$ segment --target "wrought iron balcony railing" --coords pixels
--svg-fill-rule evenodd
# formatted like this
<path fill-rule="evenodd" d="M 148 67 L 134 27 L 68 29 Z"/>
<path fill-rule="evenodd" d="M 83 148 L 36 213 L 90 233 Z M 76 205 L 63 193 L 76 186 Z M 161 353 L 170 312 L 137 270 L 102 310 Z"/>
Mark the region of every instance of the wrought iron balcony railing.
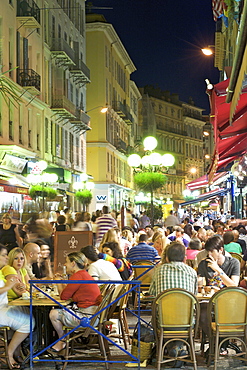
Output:
<path fill-rule="evenodd" d="M 75 66 L 75 53 L 74 51 L 64 39 L 60 38 L 54 38 L 52 39 L 51 50 L 52 54 L 55 55 L 55 56 L 58 61 L 60 60 L 62 64 L 74 64 Z"/>
<path fill-rule="evenodd" d="M 39 24 L 40 24 L 40 9 L 34 0 L 17 0 L 17 17 L 34 17 Z"/>
<path fill-rule="evenodd" d="M 25 69 L 27 70 L 21 69 L 22 70 L 18 70 L 18 84 L 24 87 L 34 87 L 38 90 L 40 91 L 40 75 L 32 69 Z"/>

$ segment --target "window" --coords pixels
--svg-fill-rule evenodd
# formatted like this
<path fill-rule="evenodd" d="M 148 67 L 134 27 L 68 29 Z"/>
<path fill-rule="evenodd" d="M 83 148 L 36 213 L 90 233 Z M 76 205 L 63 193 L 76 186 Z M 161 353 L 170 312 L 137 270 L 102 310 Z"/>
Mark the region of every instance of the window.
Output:
<path fill-rule="evenodd" d="M 69 158 L 71 163 L 73 163 L 74 157 L 74 150 L 73 139 L 73 135 L 72 133 L 68 134 L 70 135 L 70 140 L 69 138 L 70 142 L 70 150 L 69 152 L 70 158 Z"/>
<path fill-rule="evenodd" d="M 37 139 L 37 149 L 39 152 L 40 148 L 40 136 L 38 132 L 36 139 Z"/>

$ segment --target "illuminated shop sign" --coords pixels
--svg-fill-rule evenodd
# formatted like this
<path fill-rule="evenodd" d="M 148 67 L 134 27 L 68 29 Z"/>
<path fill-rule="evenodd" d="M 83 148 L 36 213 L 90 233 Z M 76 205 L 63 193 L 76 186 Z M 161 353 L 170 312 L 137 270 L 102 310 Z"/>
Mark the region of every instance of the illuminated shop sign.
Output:
<path fill-rule="evenodd" d="M 0 165 L 0 168 L 10 171 L 18 173 L 22 173 L 23 170 L 28 160 L 14 156 L 7 153 L 5 153 L 5 154 Z"/>

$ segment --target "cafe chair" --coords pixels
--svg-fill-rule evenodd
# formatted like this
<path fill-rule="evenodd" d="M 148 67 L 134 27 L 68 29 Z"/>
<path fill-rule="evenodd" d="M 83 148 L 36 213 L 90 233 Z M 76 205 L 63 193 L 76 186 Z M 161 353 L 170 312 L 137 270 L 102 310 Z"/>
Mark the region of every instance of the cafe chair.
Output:
<path fill-rule="evenodd" d="M 11 368 L 11 366 L 8 355 L 8 331 L 12 330 L 7 326 L 3 326 L 1 327 L 0 328 L 0 348 L 1 352 L 0 357 L 0 362 L 7 363 L 8 367 Z"/>
<path fill-rule="evenodd" d="M 105 338 L 99 334 L 89 327 L 80 327 L 65 337 L 65 360 L 73 359 L 73 360 L 77 359 L 82 361 L 86 359 L 89 360 L 93 358 L 95 352 L 89 354 L 89 357 L 85 358 L 85 350 L 89 350 L 93 348 L 97 349 L 100 353 L 100 357 L 96 357 L 102 361 L 109 361 L 110 352 L 108 342 Z M 96 315 L 90 320 L 90 325 L 94 327 L 101 333 L 106 334 L 104 324 L 107 319 L 108 311 L 110 306 L 107 307 L 112 300 L 113 294 L 115 289 L 115 285 L 109 284 L 105 292 L 101 302 L 97 309 L 95 313 L 100 312 L 104 308 L 105 308 L 98 316 Z M 64 326 L 63 329 L 66 334 L 71 331 L 71 328 Z M 64 361 L 63 370 L 67 368 L 68 361 Z M 110 369 L 109 368 L 109 363 L 105 362 L 105 366 L 106 370 Z M 99 321 L 97 326 L 94 325 Z"/>
<path fill-rule="evenodd" d="M 231 357 L 236 357 L 241 356 L 241 360 L 247 361 L 247 349 L 246 345 L 247 341 L 247 290 L 239 287 L 226 287 L 213 295 L 209 302 L 207 314 L 210 329 L 209 338 L 209 350 L 208 365 L 210 366 L 212 360 L 214 359 L 214 370 L 216 370 L 219 362 L 220 350 L 222 348 L 222 344 L 227 341 L 236 340 L 240 341 L 241 345 L 241 352 L 228 356 Z"/>
<path fill-rule="evenodd" d="M 187 362 L 193 363 L 194 369 L 195 370 L 197 369 L 194 341 L 194 337 L 197 332 L 200 312 L 199 303 L 196 297 L 191 293 L 183 289 L 176 288 L 166 290 L 158 295 L 153 302 L 152 307 L 152 325 L 154 329 L 155 337 L 157 345 L 157 350 L 156 354 L 157 360 L 157 369 L 160 370 L 162 364 L 166 364 L 175 361 L 183 361 L 185 358 Z M 188 354 L 179 355 L 178 353 L 174 356 L 169 355 L 168 351 L 170 344 L 176 344 L 175 341 L 180 341 L 188 349 Z"/>
<path fill-rule="evenodd" d="M 232 257 L 237 259 L 240 263 L 242 262 L 242 258 L 241 254 L 234 252 L 230 252 L 230 253 Z"/>
<path fill-rule="evenodd" d="M 140 304 L 144 304 L 146 305 L 150 301 L 148 297 L 148 294 L 153 274 L 153 269 L 155 265 L 156 264 L 148 260 L 141 260 L 139 261 L 134 261 L 132 265 L 132 267 L 134 274 L 134 278 L 135 280 L 139 280 L 141 281 L 140 290 Z M 133 290 L 134 298 L 134 309 L 137 309 L 138 302 L 138 298 L 137 294 Z M 145 266 L 143 267 L 135 267 L 137 266 Z"/>

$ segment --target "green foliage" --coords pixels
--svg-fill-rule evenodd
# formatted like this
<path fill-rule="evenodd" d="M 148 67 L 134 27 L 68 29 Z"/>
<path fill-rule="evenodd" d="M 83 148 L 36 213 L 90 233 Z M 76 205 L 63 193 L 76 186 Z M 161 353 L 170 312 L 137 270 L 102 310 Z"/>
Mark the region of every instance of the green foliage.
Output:
<path fill-rule="evenodd" d="M 0 72 L 0 94 L 3 98 L 9 107 L 10 101 L 16 106 L 15 103 L 19 103 L 21 100 L 15 89 L 13 82 L 9 81 L 5 75 L 7 73 L 17 68 L 19 67 L 17 67 L 4 72 Z"/>
<path fill-rule="evenodd" d="M 162 219 L 163 218 L 163 214 L 162 207 L 160 206 L 153 206 L 153 216 L 154 220 Z M 148 217 L 151 217 L 152 213 L 150 204 L 146 211 Z"/>
<path fill-rule="evenodd" d="M 134 175 L 134 181 L 139 189 L 145 192 L 150 192 L 152 193 L 163 186 L 167 179 L 167 178 L 164 174 L 160 173 L 150 172 L 141 172 Z"/>
<path fill-rule="evenodd" d="M 44 187 L 41 185 L 34 185 L 30 187 L 29 191 L 29 195 L 30 195 L 32 199 L 36 199 L 38 196 L 43 197 L 43 196 L 50 200 L 55 199 L 57 195 L 57 190 L 53 188 L 49 187 Z"/>
<path fill-rule="evenodd" d="M 86 205 L 91 203 L 92 198 L 92 194 L 90 190 L 84 189 L 85 190 L 77 191 L 75 195 L 75 196 L 78 201 Z"/>

